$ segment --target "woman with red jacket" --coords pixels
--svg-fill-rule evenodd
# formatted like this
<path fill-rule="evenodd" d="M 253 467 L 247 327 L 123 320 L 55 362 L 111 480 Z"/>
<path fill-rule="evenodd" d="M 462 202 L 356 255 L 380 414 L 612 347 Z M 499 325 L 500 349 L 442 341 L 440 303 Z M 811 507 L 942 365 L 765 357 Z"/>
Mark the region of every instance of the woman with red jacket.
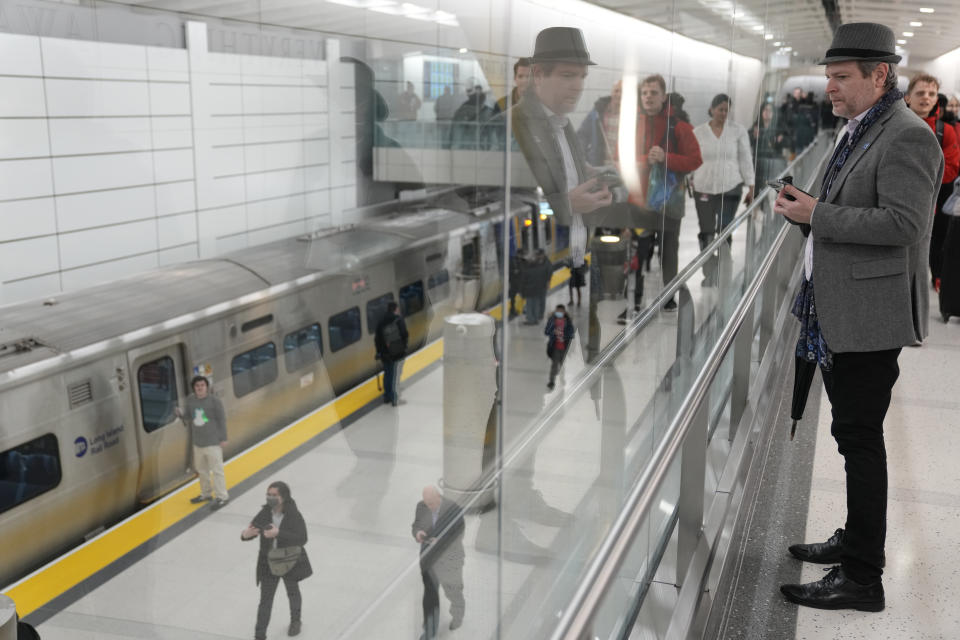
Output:
<path fill-rule="evenodd" d="M 911 79 L 905 99 L 910 109 L 929 124 L 936 134 L 939 120 L 942 137 L 940 142 L 945 162 L 943 178 L 938 197 L 930 243 L 929 262 L 934 289 L 939 291 L 940 273 L 942 258 L 942 247 L 947 227 L 947 217 L 942 211 L 943 205 L 952 192 L 954 181 L 960 173 L 960 148 L 956 129 L 942 121 L 938 103 L 939 81 L 934 77 L 925 73 L 919 73 Z"/>

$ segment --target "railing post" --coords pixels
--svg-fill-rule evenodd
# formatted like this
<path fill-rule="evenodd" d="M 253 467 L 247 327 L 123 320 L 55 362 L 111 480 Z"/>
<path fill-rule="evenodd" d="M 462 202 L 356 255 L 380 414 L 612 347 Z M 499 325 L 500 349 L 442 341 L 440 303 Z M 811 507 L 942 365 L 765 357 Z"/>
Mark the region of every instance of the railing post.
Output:
<path fill-rule="evenodd" d="M 749 393 L 752 358 L 751 358 L 753 342 L 756 301 L 750 305 L 740 330 L 735 338 L 733 350 L 733 369 L 730 402 L 730 411 L 729 440 L 733 441 L 736 435 L 736 431 L 745 410 Z"/>
<path fill-rule="evenodd" d="M 683 444 L 681 463 L 680 493 L 678 507 L 678 540 L 676 585 L 680 586 L 694 555 L 702 532 L 704 508 L 707 437 L 709 424 L 709 402 L 703 402 L 697 409 L 687 437 Z"/>

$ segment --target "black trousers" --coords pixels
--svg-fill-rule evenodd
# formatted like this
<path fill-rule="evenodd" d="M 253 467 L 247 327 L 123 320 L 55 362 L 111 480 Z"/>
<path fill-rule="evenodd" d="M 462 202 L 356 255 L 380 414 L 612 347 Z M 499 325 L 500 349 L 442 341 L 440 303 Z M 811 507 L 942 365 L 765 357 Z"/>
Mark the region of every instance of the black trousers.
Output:
<path fill-rule="evenodd" d="M 302 599 L 298 581 L 285 576 L 279 577 L 267 572 L 260 580 L 261 596 L 258 608 L 255 634 L 256 638 L 264 638 L 271 616 L 274 597 L 279 583 L 282 579 L 288 596 L 290 607 L 291 621 L 299 621 L 301 617 Z"/>
<path fill-rule="evenodd" d="M 942 207 L 953 191 L 953 183 L 942 184 L 938 194 L 937 205 L 933 221 L 929 251 L 929 264 L 933 280 L 941 277 L 941 273 L 943 258 L 943 246 L 949 224 L 949 217 L 942 212 Z"/>
<path fill-rule="evenodd" d="M 899 375 L 898 358 L 901 348 L 883 351 L 836 353 L 831 371 L 821 371 L 832 410 L 831 432 L 845 461 L 847 502 L 847 513 L 841 563 L 845 573 L 854 580 L 863 583 L 872 583 L 882 576 L 886 528 L 887 482 L 886 455 L 883 432 L 883 422 L 890 403 L 892 389 Z"/>
<path fill-rule="evenodd" d="M 431 570 L 421 567 L 421 573 L 424 589 L 422 603 L 424 622 L 424 634 L 425 640 L 429 640 L 436 637 L 440 612 L 439 583 L 437 577 Z"/>

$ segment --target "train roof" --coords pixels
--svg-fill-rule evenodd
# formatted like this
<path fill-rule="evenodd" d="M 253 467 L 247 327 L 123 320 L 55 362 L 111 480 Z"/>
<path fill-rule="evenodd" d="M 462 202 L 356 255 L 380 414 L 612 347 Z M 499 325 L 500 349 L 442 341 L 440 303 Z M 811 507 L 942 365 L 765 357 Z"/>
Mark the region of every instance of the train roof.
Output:
<path fill-rule="evenodd" d="M 61 294 L 50 300 L 36 300 L 0 307 L 0 376 L 15 369 L 156 325 L 225 303 L 309 276 L 315 277 L 346 272 L 412 247 L 419 243 L 479 221 L 475 215 L 440 209 L 423 209 L 380 217 L 356 227 L 317 237 L 289 238 L 222 255 L 216 258 L 183 263 L 152 270 L 93 287 Z"/>

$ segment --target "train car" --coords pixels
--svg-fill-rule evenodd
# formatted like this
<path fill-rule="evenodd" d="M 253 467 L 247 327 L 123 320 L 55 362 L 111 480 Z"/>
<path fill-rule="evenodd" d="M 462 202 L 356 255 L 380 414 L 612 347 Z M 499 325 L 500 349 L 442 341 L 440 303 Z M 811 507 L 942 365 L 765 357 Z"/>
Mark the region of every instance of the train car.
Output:
<path fill-rule="evenodd" d="M 190 434 L 173 413 L 189 392 L 193 375 L 207 375 L 228 416 L 228 458 L 377 372 L 373 332 L 389 301 L 397 301 L 409 327 L 411 350 L 442 334 L 442 318 L 453 312 L 489 308 L 500 301 L 502 263 L 498 227 L 502 228 L 502 208 L 489 204 L 466 213 L 428 207 L 375 218 L 359 226 L 322 235 L 283 240 L 206 260 L 176 265 L 47 300 L 11 305 L 0 310 L 0 540 L 10 552 L 0 557 L 0 582 L 6 584 L 92 534 L 192 479 Z M 510 224 L 519 252 L 544 247 L 553 258 L 559 255 L 552 218 L 541 218 L 528 202 L 512 203 Z"/>

